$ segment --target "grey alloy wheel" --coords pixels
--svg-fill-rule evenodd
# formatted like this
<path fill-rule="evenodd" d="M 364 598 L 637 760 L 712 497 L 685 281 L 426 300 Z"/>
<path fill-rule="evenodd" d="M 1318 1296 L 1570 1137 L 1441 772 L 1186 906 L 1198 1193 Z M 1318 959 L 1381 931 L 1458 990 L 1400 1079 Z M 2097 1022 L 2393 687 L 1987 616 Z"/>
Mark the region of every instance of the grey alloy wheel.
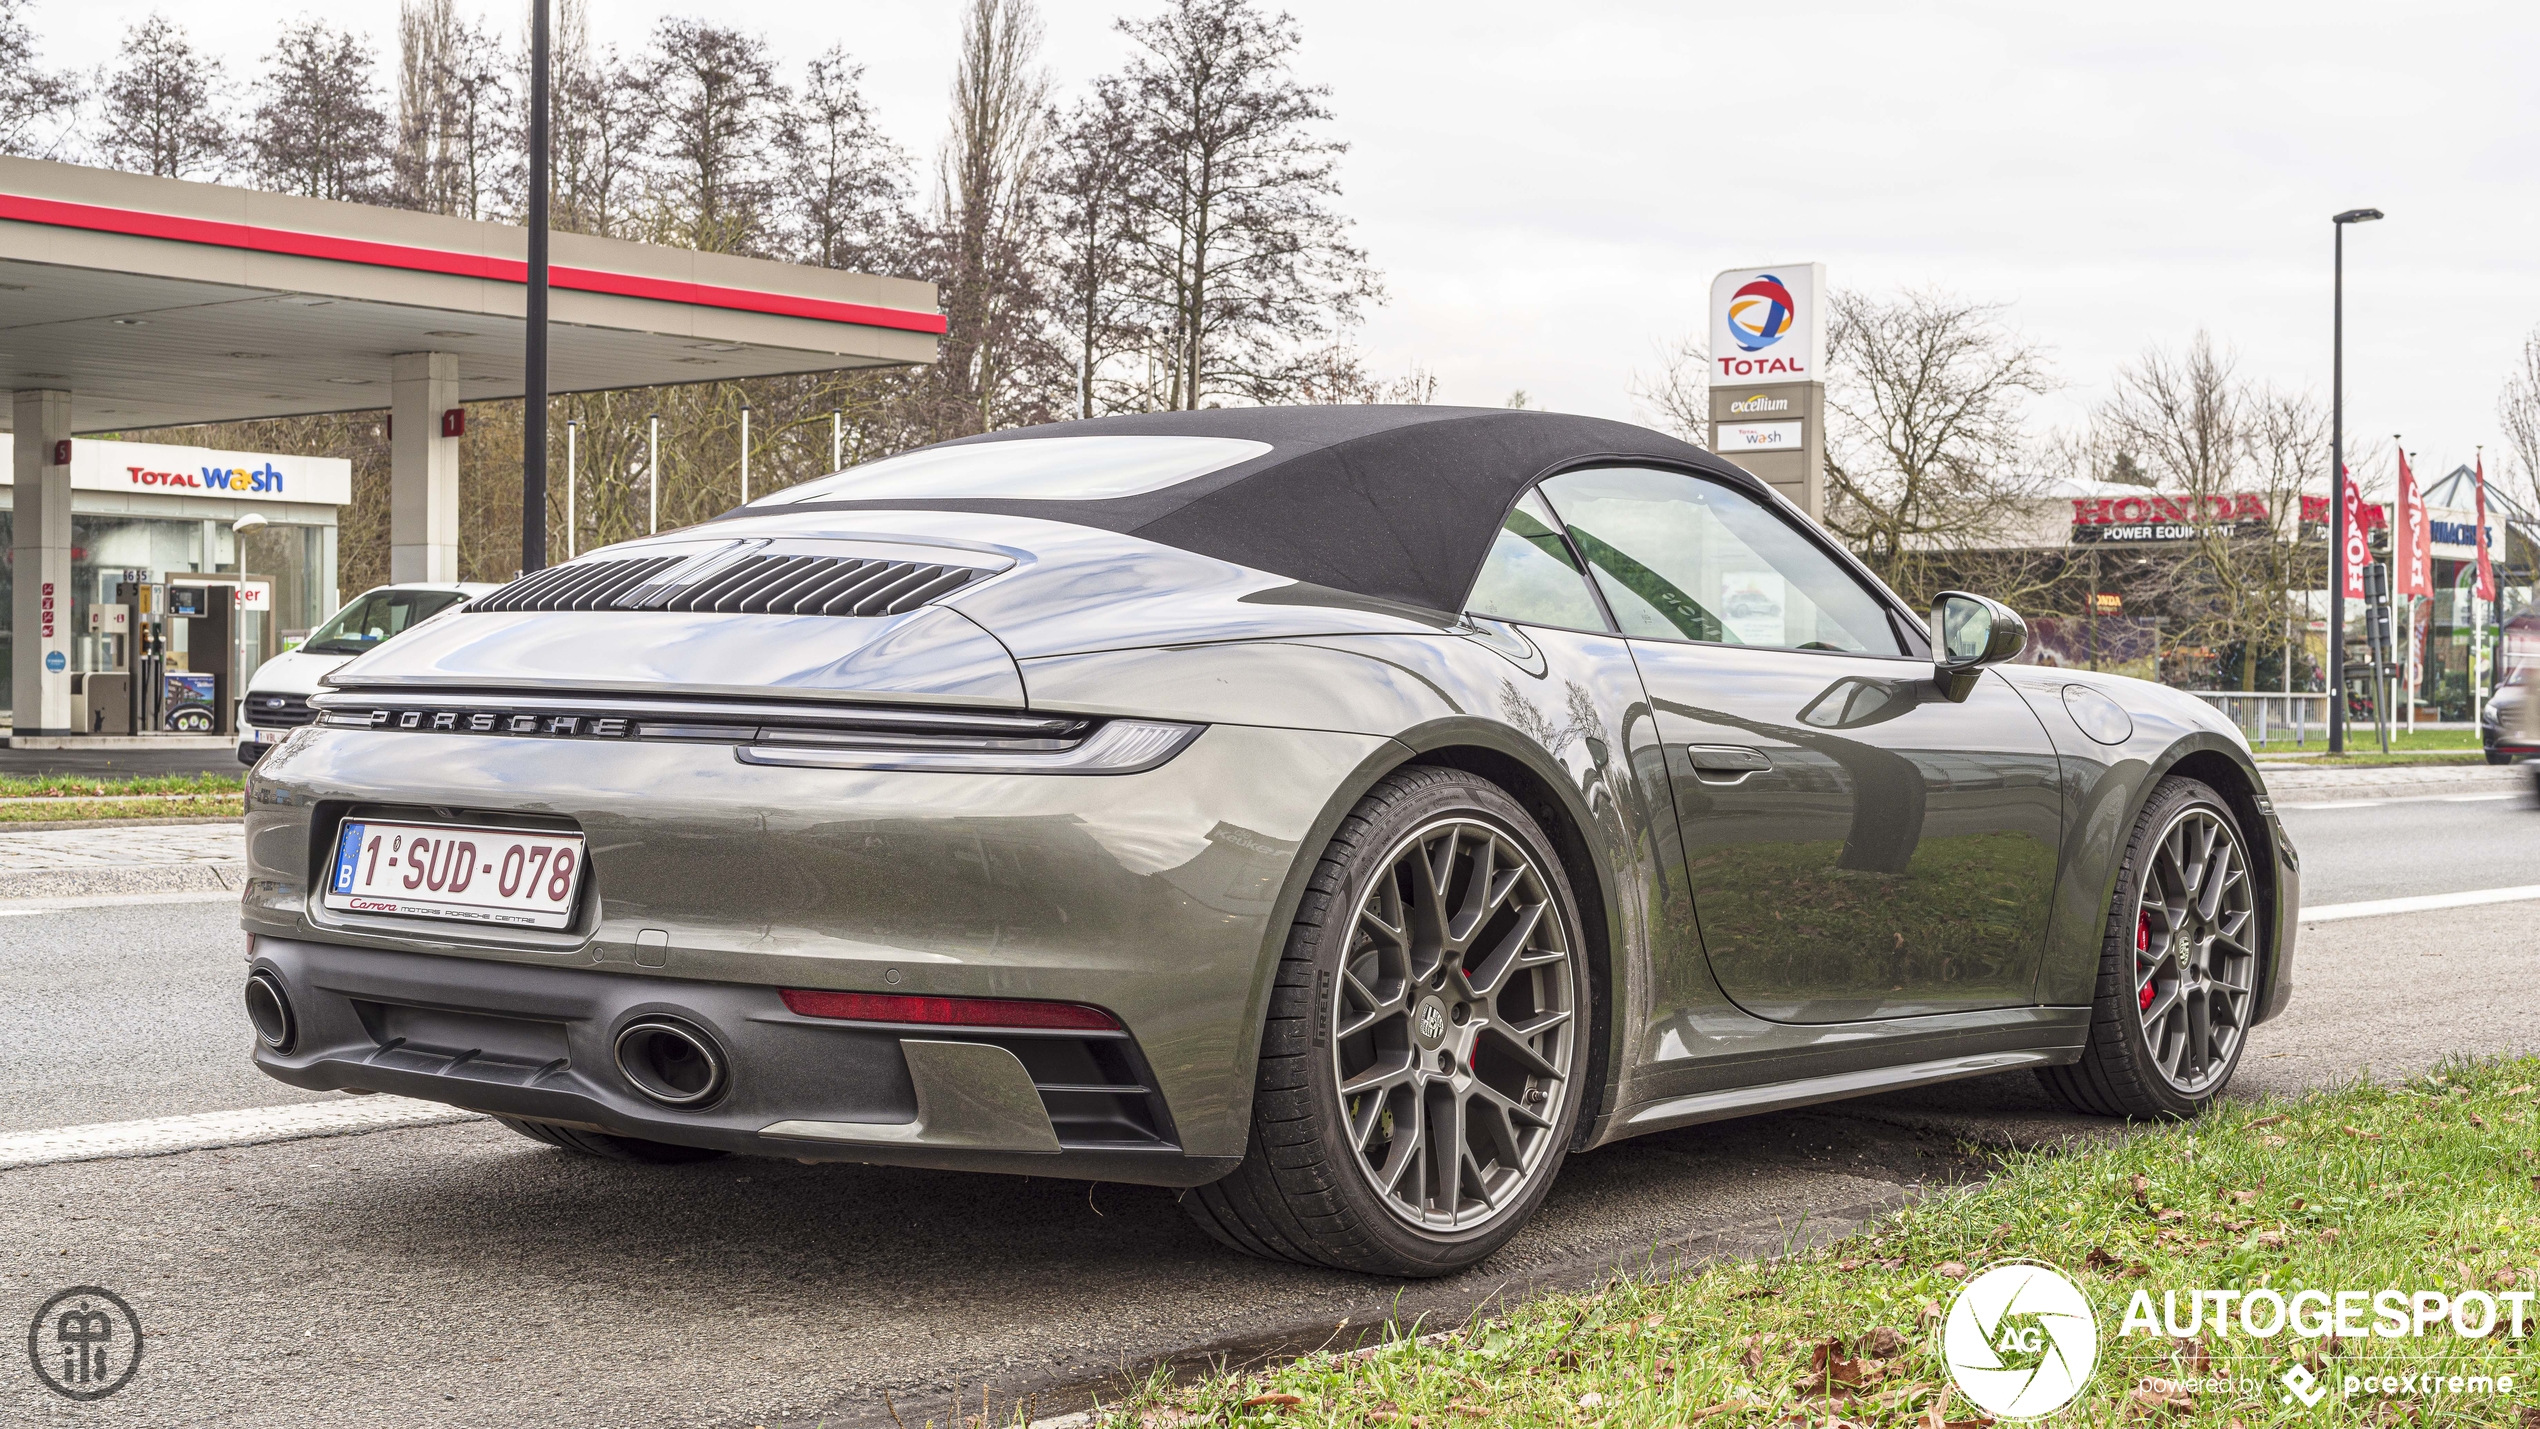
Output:
<path fill-rule="evenodd" d="M 2256 907 L 2248 860 L 2237 829 L 2213 807 L 2193 803 L 2174 814 L 2155 840 L 2149 869 L 2137 899 L 2134 986 L 2140 1029 L 2151 1066 L 2176 1095 L 2195 1099 L 2214 1089 L 2234 1066 L 2254 1009 Z"/>
<path fill-rule="evenodd" d="M 1224 1244 L 1250 1254 L 1381 1275 L 1436 1276 L 1481 1262 L 1516 1234 L 1547 1194 L 1575 1135 L 1588 1082 L 1596 986 L 1569 864 L 1546 827 L 1563 828 L 1557 804 L 1527 804 L 1490 779 L 1456 767 L 1409 765 L 1384 776 L 1342 818 L 1303 888 L 1266 1008 L 1248 1143 L 1239 1167 L 1182 1198 L 1195 1223 Z"/>
<path fill-rule="evenodd" d="M 2124 850 L 2104 929 L 2090 1023 L 2076 1061 L 2037 1069 L 2041 1082 L 2075 1109 L 2097 1115 L 2142 1118 L 2182 1118 L 2195 1115 L 2222 1093 L 2242 1056 L 2255 1010 L 2267 930 L 2261 918 L 2263 868 L 2252 864 L 2236 812 L 2213 787 L 2190 777 L 2161 779 L 2138 813 Z"/>
<path fill-rule="evenodd" d="M 1570 948 L 1546 878 L 1531 854 L 1493 824 L 1444 818 L 1399 840 L 1355 911 L 1350 947 L 1331 995 L 1333 1083 L 1357 1168 L 1393 1215 L 1428 1231 L 1458 1231 L 1480 1226 L 1514 1205 L 1546 1161 L 1565 1096 L 1576 1028 Z"/>

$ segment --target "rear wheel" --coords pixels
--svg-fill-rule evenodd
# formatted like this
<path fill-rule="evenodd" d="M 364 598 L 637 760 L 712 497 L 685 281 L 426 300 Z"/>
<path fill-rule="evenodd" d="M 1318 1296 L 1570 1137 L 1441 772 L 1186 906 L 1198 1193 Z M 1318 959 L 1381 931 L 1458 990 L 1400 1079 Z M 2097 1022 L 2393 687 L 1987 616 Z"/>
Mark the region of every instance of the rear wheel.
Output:
<path fill-rule="evenodd" d="M 666 1143 L 517 1118 L 499 1117 L 500 1123 L 519 1134 L 549 1146 L 600 1159 L 655 1164 L 686 1164 L 720 1158 L 728 1154 L 722 1150 Z"/>
<path fill-rule="evenodd" d="M 1506 1241 L 1539 1204 L 1564 1157 L 1579 1108 L 1588 996 L 1575 901 L 1551 844 L 1524 808 L 1497 786 L 1462 771 L 1414 767 L 1387 777 L 1353 811 L 1322 856 L 1291 933 L 1267 1014 L 1247 1157 L 1231 1176 L 1185 1195 L 1184 1206 L 1216 1238 L 1248 1253 L 1380 1274 L 1434 1276 L 1471 1266 Z"/>
<path fill-rule="evenodd" d="M 2237 1067 L 2256 1008 L 2254 993 L 2261 941 L 2254 874 L 2237 818 L 2211 787 L 2194 779 L 2163 779 L 2135 824 L 2112 902 L 2087 1047 L 2078 1063 L 2039 1071 L 2045 1084 L 2076 1109 L 2109 1116 L 2184 1118 L 2217 1099 Z"/>

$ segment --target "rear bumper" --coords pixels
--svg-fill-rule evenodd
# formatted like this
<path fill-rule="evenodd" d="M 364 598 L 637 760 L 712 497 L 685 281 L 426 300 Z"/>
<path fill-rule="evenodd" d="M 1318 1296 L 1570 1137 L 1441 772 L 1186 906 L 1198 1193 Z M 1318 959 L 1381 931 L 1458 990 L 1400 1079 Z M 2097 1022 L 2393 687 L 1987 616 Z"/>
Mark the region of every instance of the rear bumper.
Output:
<path fill-rule="evenodd" d="M 749 1154 L 1063 1176 L 1174 1186 L 1204 1184 L 1232 1170 L 1234 1158 L 1185 1156 L 1141 1051 L 1127 1034 L 1037 1033 L 849 1022 L 799 1017 L 785 1008 L 777 989 L 262 938 L 251 964 L 279 980 L 290 1003 L 294 1036 L 284 1051 L 258 1045 L 256 1065 L 279 1080 L 310 1089 L 390 1092 L 490 1113 Z M 646 1017 L 675 1017 L 714 1040 L 728 1069 L 728 1087 L 697 1109 L 668 1108 L 648 1099 L 619 1068 L 613 1048 L 626 1025 Z"/>
<path fill-rule="evenodd" d="M 1182 1153 L 1199 1158 L 1240 1158 L 1248 1141 L 1256 1055 L 1271 972 L 1336 790 L 1387 743 L 1372 736 L 1217 725 L 1161 769 L 1113 778 L 793 769 L 741 763 L 724 743 L 553 739 L 314 728 L 281 745 L 250 774 L 242 922 L 276 949 L 291 944 L 424 955 L 435 979 L 460 987 L 486 986 L 479 963 L 542 971 L 640 991 L 646 985 L 750 990 L 772 1008 L 782 988 L 1078 1002 L 1109 1010 L 1145 1051 Z M 590 881 L 572 927 L 522 931 L 326 909 L 316 896 L 342 818 L 358 811 L 388 817 L 576 828 L 587 837 Z M 1106 1179 L 1151 1179 L 1122 1168 Z"/>

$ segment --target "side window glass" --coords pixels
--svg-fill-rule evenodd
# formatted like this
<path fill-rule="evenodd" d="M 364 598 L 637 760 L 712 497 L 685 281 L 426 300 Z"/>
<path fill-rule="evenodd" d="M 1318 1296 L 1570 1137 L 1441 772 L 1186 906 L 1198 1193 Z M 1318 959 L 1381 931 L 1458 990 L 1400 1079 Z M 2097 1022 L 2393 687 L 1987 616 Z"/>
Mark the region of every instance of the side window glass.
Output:
<path fill-rule="evenodd" d="M 1529 491 L 1508 513 L 1465 606 L 1472 613 L 1522 623 L 1598 631 L 1608 628 L 1552 514 L 1539 495 Z"/>
<path fill-rule="evenodd" d="M 1546 481 L 1541 489 L 1562 518 L 1626 636 L 1894 655 L 1902 653 L 1882 604 L 1861 582 L 1764 504 L 1722 483 L 1675 472 L 1638 468 L 1596 468 L 1566 473 Z"/>

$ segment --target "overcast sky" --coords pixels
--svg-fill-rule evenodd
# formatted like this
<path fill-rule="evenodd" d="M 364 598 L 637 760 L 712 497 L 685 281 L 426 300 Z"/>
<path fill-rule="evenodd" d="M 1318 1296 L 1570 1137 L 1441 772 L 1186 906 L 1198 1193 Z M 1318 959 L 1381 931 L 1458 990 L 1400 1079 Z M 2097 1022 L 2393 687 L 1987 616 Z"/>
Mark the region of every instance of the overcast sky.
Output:
<path fill-rule="evenodd" d="M 1930 284 L 2007 305 L 2021 331 L 2050 349 L 2067 389 L 2037 406 L 2039 425 L 2078 421 L 2120 361 L 2207 329 L 2254 375 L 2326 394 L 2330 367 L 2330 213 L 2353 206 L 2383 207 L 2391 218 L 2350 232 L 2347 296 L 2349 442 L 2405 434 L 2421 468 L 2445 470 L 2496 438 L 2495 395 L 2540 306 L 2540 6 L 2350 3 L 1746 5 L 1295 0 L 1302 77 L 1329 86 L 1348 155 L 1345 202 L 1391 293 L 1360 335 L 1378 375 L 1427 368 L 1445 401 L 1496 405 L 1520 388 L 1539 406 L 1631 418 L 1630 378 L 1670 336 L 1701 333 L 1709 278 L 1723 267 L 1819 259 L 1838 288 Z M 703 13 L 758 29 L 795 60 L 841 42 L 863 63 L 882 122 L 922 159 L 940 136 L 958 21 L 958 0 L 717 0 L 713 5 L 590 0 L 597 38 L 633 49 L 662 14 Z M 391 46 L 396 0 L 316 0 L 294 7 L 193 0 L 165 6 L 235 72 L 225 91 L 240 103 L 282 16 L 315 13 Z M 1064 94 L 1121 60 L 1115 16 L 1151 12 L 1152 0 L 1045 0 L 1048 62 Z M 102 63 L 150 0 L 37 0 L 31 15 L 52 65 Z M 516 26 L 524 5 L 474 4 Z"/>

